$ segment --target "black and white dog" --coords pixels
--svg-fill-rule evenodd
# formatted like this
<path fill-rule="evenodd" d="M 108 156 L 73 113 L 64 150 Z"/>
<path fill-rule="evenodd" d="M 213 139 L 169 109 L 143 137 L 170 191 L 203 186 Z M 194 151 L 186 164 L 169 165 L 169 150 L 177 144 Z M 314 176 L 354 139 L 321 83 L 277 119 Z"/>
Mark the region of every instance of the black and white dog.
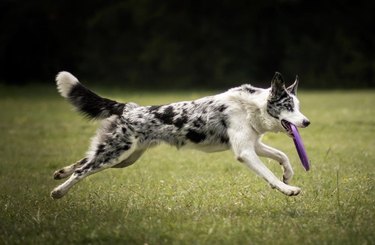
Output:
<path fill-rule="evenodd" d="M 280 73 L 276 73 L 271 82 L 271 88 L 267 89 L 256 88 L 249 85 L 244 85 L 231 89 L 226 92 L 192 101 L 179 102 L 166 105 L 150 106 L 140 106 L 134 103 L 121 103 L 100 97 L 86 88 L 71 74 L 67 72 L 60 72 L 56 78 L 58 91 L 83 114 L 92 119 L 103 119 L 103 124 L 92 141 L 90 149 L 85 157 L 72 165 L 62 168 L 54 173 L 54 179 L 60 179 L 70 176 L 70 178 L 51 192 L 51 197 L 55 199 L 63 197 L 73 185 L 89 175 L 108 168 L 123 168 L 132 164 L 149 148 L 163 142 L 182 148 L 188 147 L 208 152 L 222 151 L 232 149 L 237 160 L 243 163 L 264 179 L 274 188 L 289 196 L 300 194 L 300 188 L 288 185 L 293 175 L 293 170 L 287 156 L 282 152 L 266 145 L 261 142 L 262 135 L 267 132 L 284 132 L 290 135 L 290 123 L 300 127 L 306 127 L 311 123 L 299 110 L 299 102 L 296 96 L 298 81 L 298 76 L 293 85 L 287 88 Z M 283 166 L 283 181 L 279 180 L 262 162 L 258 156 L 268 157 L 277 161 Z"/>

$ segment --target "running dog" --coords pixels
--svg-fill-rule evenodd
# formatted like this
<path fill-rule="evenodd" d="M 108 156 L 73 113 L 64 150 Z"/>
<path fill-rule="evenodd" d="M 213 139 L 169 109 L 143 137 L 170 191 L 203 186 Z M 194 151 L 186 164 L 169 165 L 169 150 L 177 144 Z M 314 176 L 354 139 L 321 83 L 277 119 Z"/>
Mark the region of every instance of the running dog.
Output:
<path fill-rule="evenodd" d="M 288 158 L 284 153 L 260 142 L 262 135 L 267 132 L 283 132 L 291 136 L 290 123 L 302 128 L 308 126 L 311 122 L 299 111 L 299 101 L 296 96 L 298 83 L 298 76 L 292 85 L 287 88 L 281 74 L 276 72 L 271 82 L 271 88 L 265 89 L 257 88 L 247 84 L 229 90 L 218 95 L 206 97 L 192 101 L 179 102 L 166 105 L 142 106 L 132 103 L 122 103 L 101 97 L 86 88 L 72 74 L 63 71 L 57 75 L 56 79 L 58 92 L 71 103 L 80 112 L 89 118 L 103 120 L 102 125 L 92 141 L 90 149 L 84 158 L 55 172 L 54 179 L 70 178 L 50 192 L 53 199 L 62 198 L 72 186 L 87 176 L 108 168 L 124 168 L 136 162 L 147 149 L 164 142 L 179 148 L 192 148 L 208 152 L 222 151 L 231 149 L 238 161 L 244 164 L 268 182 L 270 186 L 289 196 L 294 196 L 300 193 L 300 188 L 288 184 L 294 173 Z M 281 182 L 262 162 L 258 156 L 268 157 L 280 163 L 283 169 L 283 177 Z"/>

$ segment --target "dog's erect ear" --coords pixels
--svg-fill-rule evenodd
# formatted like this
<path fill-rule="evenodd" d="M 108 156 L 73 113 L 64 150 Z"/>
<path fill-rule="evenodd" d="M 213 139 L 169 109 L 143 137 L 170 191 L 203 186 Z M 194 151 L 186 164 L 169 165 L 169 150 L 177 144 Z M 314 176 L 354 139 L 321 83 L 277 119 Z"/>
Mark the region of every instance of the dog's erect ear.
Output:
<path fill-rule="evenodd" d="M 278 72 L 277 71 L 272 79 L 271 84 L 271 97 L 275 99 L 279 98 L 280 97 L 286 92 L 285 83 L 283 79 L 281 74 Z"/>
<path fill-rule="evenodd" d="M 297 95 L 297 91 L 299 80 L 299 78 L 297 74 L 296 77 L 295 81 L 292 85 L 287 88 L 287 89 L 291 94 L 296 95 Z"/>

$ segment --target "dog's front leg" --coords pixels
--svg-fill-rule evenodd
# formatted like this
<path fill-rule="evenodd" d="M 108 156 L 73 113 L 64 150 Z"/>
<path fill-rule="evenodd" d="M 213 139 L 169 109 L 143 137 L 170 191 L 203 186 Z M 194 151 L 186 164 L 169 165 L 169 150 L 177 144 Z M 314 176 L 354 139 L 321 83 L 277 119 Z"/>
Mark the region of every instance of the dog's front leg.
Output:
<path fill-rule="evenodd" d="M 298 195 L 301 191 L 300 188 L 288 185 L 278 179 L 263 163 L 258 156 L 255 151 L 255 146 L 257 138 L 255 134 L 250 130 L 243 130 L 230 130 L 229 132 L 232 148 L 237 159 L 239 161 L 243 163 L 257 174 L 267 181 L 271 186 L 273 188 L 275 188 L 284 194 L 290 196 Z"/>
<path fill-rule="evenodd" d="M 260 139 L 256 142 L 255 149 L 256 153 L 260 156 L 267 157 L 279 162 L 282 165 L 284 173 L 283 174 L 283 182 L 287 184 L 289 183 L 292 178 L 294 174 L 294 172 L 291 165 L 289 160 L 285 153 L 282 152 L 276 149 L 266 145 L 260 141 Z"/>
<path fill-rule="evenodd" d="M 267 181 L 271 186 L 273 188 L 275 188 L 284 194 L 290 196 L 298 195 L 301 191 L 300 188 L 288 185 L 281 181 L 264 165 L 256 154 L 255 151 L 248 150 L 244 150 L 237 154 L 236 154 L 239 161 L 243 163 L 247 166 L 257 174 Z"/>

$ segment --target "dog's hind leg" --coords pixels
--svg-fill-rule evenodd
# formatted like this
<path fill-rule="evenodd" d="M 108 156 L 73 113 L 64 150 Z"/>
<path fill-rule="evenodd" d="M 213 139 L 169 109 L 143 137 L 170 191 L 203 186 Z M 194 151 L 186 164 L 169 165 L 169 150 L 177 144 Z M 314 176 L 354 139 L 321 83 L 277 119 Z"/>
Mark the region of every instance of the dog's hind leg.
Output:
<path fill-rule="evenodd" d="M 108 147 L 105 147 L 99 151 L 90 159 L 83 165 L 79 168 L 75 170 L 68 180 L 58 186 L 51 192 L 51 198 L 56 199 L 63 197 L 69 190 L 72 186 L 84 178 L 90 175 L 105 169 L 110 168 L 120 163 L 132 155 L 136 149 L 136 144 L 128 142 L 128 144 L 124 145 L 117 145 L 116 144 L 117 148 L 110 144 L 107 144 Z"/>
<path fill-rule="evenodd" d="M 283 175 L 283 182 L 287 184 L 289 183 L 292 178 L 294 174 L 294 172 L 289 160 L 287 156 L 282 152 L 276 149 L 266 145 L 259 140 L 258 140 L 255 146 L 255 150 L 257 154 L 258 155 L 264 157 L 270 158 L 274 160 L 279 162 L 282 167 L 284 172 Z"/>
<path fill-rule="evenodd" d="M 65 178 L 71 175 L 74 171 L 76 169 L 80 167 L 86 163 L 87 163 L 87 159 L 86 157 L 82 159 L 73 164 L 72 164 L 54 172 L 53 178 L 57 180 Z"/>
<path fill-rule="evenodd" d="M 146 151 L 144 150 L 136 150 L 135 152 L 131 154 L 128 158 L 117 164 L 111 167 L 114 168 L 124 168 L 129 166 L 136 162 L 143 154 Z"/>

